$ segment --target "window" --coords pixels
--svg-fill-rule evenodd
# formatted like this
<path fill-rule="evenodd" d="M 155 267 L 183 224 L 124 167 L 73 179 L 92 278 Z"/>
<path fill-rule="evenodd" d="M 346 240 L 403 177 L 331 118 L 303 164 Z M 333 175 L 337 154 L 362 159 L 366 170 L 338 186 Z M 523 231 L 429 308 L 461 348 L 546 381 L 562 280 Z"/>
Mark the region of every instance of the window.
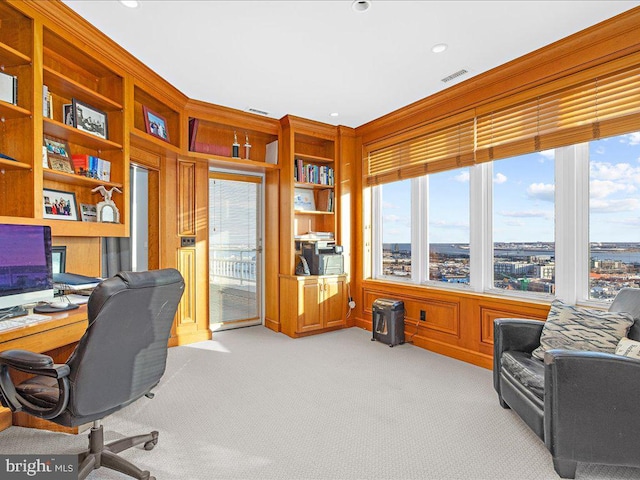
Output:
<path fill-rule="evenodd" d="M 494 287 L 500 289 L 551 294 L 555 292 L 554 284 L 555 276 L 555 195 L 554 150 L 531 154 L 493 162 L 493 259 Z"/>
<path fill-rule="evenodd" d="M 630 134 L 589 142 L 589 299 L 611 301 L 620 289 L 626 287 L 640 288 L 640 131 Z"/>
<path fill-rule="evenodd" d="M 432 174 L 428 176 L 428 210 L 427 214 L 428 222 L 428 279 L 432 281 L 456 284 L 468 284 L 470 279 L 469 256 L 469 185 L 470 175 L 469 168 L 464 168 Z"/>
<path fill-rule="evenodd" d="M 376 191 L 379 199 L 380 209 L 379 221 L 376 223 L 379 230 L 377 245 L 383 247 L 379 251 L 382 256 L 382 271 L 378 272 L 381 276 L 409 280 L 412 275 L 412 251 L 411 247 L 412 235 L 411 215 L 412 207 L 411 195 L 412 189 L 412 180 L 405 180 L 397 182 L 389 183 L 377 186 Z"/>

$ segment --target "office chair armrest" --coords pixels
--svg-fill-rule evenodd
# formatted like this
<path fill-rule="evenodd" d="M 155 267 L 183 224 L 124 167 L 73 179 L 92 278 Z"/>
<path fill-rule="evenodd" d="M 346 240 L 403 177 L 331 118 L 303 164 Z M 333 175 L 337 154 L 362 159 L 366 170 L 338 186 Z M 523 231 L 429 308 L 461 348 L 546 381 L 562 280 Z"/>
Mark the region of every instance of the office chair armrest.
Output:
<path fill-rule="evenodd" d="M 48 419 L 54 418 L 67 408 L 69 398 L 69 385 L 68 376 L 71 370 L 67 364 L 54 364 L 53 359 L 49 356 L 23 350 L 9 350 L 0 353 L 0 392 L 2 396 L 2 403 L 14 412 L 24 411 L 39 418 Z M 41 407 L 30 402 L 18 393 L 9 373 L 10 369 L 13 369 L 35 375 L 39 375 L 56 378 L 58 382 L 59 394 L 57 404 L 51 408 Z"/>
<path fill-rule="evenodd" d="M 68 365 L 64 364 L 54 364 L 53 359 L 49 356 L 28 351 L 16 349 L 0 352 L 0 364 L 6 365 L 14 369 L 27 373 L 31 373 L 35 375 L 42 375 L 56 378 L 60 378 L 68 376 L 70 372 Z"/>

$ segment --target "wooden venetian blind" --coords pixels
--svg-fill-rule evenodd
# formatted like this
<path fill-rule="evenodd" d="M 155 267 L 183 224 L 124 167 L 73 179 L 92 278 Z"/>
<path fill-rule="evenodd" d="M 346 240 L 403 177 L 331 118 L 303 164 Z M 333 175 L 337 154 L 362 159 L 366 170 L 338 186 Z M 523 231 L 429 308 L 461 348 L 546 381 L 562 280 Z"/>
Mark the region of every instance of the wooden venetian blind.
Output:
<path fill-rule="evenodd" d="M 447 119 L 366 146 L 364 153 L 364 172 L 366 184 L 374 185 L 483 162 L 522 155 L 640 130 L 640 54 L 633 54 L 489 103 Z"/>
<path fill-rule="evenodd" d="M 383 141 L 368 145 L 365 151 L 365 168 L 366 184 L 372 185 L 421 176 L 425 174 L 470 165 L 474 163 L 474 128 L 473 111 L 446 120 L 433 123 L 412 132 Z"/>
<path fill-rule="evenodd" d="M 549 92 L 543 91 L 555 88 L 552 83 L 539 89 L 538 95 L 522 102 L 484 113 L 490 106 L 479 108 L 476 126 L 476 161 L 481 162 L 510 157 L 570 145 L 604 137 L 640 130 L 640 67 L 635 67 L 603 75 Z M 537 92 L 527 92 L 531 95 Z"/>

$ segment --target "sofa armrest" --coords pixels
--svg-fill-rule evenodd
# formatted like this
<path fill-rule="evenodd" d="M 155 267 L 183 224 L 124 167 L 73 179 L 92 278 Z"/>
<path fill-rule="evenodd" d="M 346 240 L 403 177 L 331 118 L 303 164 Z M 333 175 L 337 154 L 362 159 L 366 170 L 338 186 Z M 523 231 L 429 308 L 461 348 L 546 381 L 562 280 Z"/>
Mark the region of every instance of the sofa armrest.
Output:
<path fill-rule="evenodd" d="M 640 436 L 640 418 L 638 414 L 638 393 L 640 389 L 640 360 L 607 353 L 559 350 L 551 350 L 545 353 L 545 395 L 544 418 L 545 442 L 554 458 L 597 463 L 640 466 L 640 458 L 637 454 L 637 440 Z"/>
<path fill-rule="evenodd" d="M 536 320 L 509 318 L 499 318 L 494 320 L 494 341 L 493 372 L 494 388 L 500 395 L 500 366 L 502 352 L 507 351 L 514 351 L 531 352 L 540 345 L 540 336 L 544 325 L 544 321 Z"/>

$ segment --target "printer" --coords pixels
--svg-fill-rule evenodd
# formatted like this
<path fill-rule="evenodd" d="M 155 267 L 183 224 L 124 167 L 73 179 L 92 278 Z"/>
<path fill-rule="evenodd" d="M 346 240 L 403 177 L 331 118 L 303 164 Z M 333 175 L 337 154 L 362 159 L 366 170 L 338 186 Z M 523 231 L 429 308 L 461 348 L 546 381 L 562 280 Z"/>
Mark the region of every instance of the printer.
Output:
<path fill-rule="evenodd" d="M 309 269 L 311 275 L 329 275 L 344 274 L 343 246 L 337 245 L 332 241 L 314 241 L 312 242 L 301 242 L 301 248 L 302 254 L 307 262 Z"/>

